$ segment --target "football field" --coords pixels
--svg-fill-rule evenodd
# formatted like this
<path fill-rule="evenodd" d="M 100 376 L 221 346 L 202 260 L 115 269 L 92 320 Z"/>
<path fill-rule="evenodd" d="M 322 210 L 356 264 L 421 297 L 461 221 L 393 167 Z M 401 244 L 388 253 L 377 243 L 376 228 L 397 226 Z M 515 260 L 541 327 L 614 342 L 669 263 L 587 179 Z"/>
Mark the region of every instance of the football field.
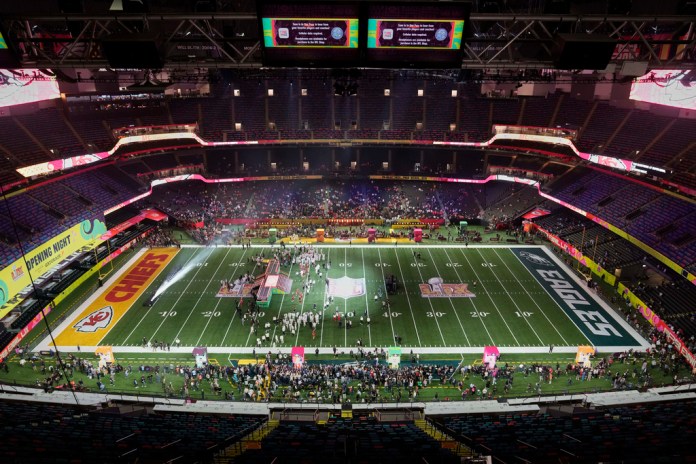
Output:
<path fill-rule="evenodd" d="M 192 347 L 205 346 L 214 352 L 237 353 L 303 346 L 310 350 L 355 349 L 360 339 L 365 347 L 390 347 L 399 343 L 404 349 L 427 353 L 481 352 L 483 346 L 494 345 L 511 352 L 543 352 L 553 348 L 574 353 L 578 345 L 593 345 L 601 351 L 618 351 L 630 348 L 643 349 L 648 345 L 552 253 L 540 246 L 366 245 L 321 245 L 302 255 L 299 247 L 288 245 L 284 250 L 296 258 L 272 269 L 268 260 L 281 250 L 277 247 L 189 247 L 178 250 L 144 250 L 134 257 L 56 330 L 56 345 L 65 350 L 110 344 L 117 351 L 144 351 L 143 342 L 172 344 L 172 351 L 190 351 Z M 251 329 L 250 318 L 241 319 L 253 300 L 249 291 L 258 292 L 268 286 L 268 306 L 257 309 L 257 331 Z M 283 329 L 284 314 L 294 312 L 299 323 L 297 330 Z M 255 277 L 256 285 L 234 286 L 234 281 L 245 274 Z M 230 284 L 226 291 L 220 290 L 226 280 Z M 44 340 L 40 346 L 47 347 L 50 341 Z"/>

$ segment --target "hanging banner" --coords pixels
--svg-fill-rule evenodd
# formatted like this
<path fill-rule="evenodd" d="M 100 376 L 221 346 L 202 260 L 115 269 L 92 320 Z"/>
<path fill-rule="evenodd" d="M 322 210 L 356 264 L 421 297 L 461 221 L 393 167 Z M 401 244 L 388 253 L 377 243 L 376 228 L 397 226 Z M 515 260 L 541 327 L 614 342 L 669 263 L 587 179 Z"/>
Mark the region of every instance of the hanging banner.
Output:
<path fill-rule="evenodd" d="M 20 258 L 0 272 L 0 307 L 31 283 L 29 273 L 35 279 L 42 275 L 66 257 L 81 248 L 89 245 L 96 239 L 106 232 L 106 227 L 102 219 L 85 220 L 68 229 L 26 254 L 26 266 L 25 259 Z"/>

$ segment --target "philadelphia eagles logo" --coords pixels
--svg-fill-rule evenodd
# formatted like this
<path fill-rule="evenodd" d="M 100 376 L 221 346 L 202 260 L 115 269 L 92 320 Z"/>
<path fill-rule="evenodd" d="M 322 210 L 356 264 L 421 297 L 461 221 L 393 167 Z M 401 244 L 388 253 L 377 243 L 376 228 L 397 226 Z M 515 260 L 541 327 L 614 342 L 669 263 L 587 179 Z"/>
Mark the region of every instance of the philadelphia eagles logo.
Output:
<path fill-rule="evenodd" d="M 547 259 L 534 253 L 530 253 L 522 250 L 519 254 L 526 259 L 531 262 L 538 265 L 549 266 L 553 266 L 553 264 Z"/>

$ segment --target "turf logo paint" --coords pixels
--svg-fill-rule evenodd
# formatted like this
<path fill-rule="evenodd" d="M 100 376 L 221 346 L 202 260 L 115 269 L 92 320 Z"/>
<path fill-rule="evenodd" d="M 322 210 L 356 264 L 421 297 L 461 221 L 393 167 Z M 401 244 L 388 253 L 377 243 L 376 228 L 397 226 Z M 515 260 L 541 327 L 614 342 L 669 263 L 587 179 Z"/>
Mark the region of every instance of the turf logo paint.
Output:
<path fill-rule="evenodd" d="M 113 317 L 113 308 L 109 305 L 94 311 L 86 316 L 76 323 L 73 327 L 79 332 L 93 333 L 100 329 L 108 327 Z"/>
<path fill-rule="evenodd" d="M 365 278 L 351 278 L 346 276 L 337 279 L 329 278 L 328 283 L 327 296 L 339 297 L 344 299 L 363 296 L 365 295 Z"/>
<path fill-rule="evenodd" d="M 69 323 L 55 339 L 56 346 L 97 346 L 110 330 L 117 326 L 122 317 L 130 310 L 138 299 L 160 274 L 165 267 L 177 255 L 178 249 L 170 248 L 155 248 L 138 254 L 134 262 L 119 276 L 96 296 L 93 300 L 72 317 Z"/>
<path fill-rule="evenodd" d="M 613 345 L 624 346 L 628 343 L 637 342 L 636 338 L 627 342 L 632 337 L 619 323 L 615 324 L 604 309 L 574 282 L 570 278 L 565 272 L 548 258 L 533 261 L 527 258 L 531 255 L 540 256 L 544 252 L 535 250 L 538 254 L 513 248 L 511 250 L 570 318 L 592 343 L 596 345 L 606 346 Z M 549 261 L 548 267 L 544 262 Z"/>
<path fill-rule="evenodd" d="M 594 335 L 603 336 L 610 336 L 623 337 L 611 323 L 598 311 L 587 311 L 579 309 L 578 306 L 590 306 L 591 304 L 588 300 L 584 298 L 581 292 L 574 288 L 573 284 L 566 279 L 559 271 L 537 269 L 536 271 L 550 286 L 562 300 Z"/>
<path fill-rule="evenodd" d="M 440 276 L 430 278 L 427 283 L 423 283 L 419 284 L 421 295 L 421 297 L 428 298 L 448 298 L 475 297 L 475 294 L 468 289 L 468 283 L 446 284 Z"/>
<path fill-rule="evenodd" d="M 532 253 L 524 251 L 520 251 L 519 254 L 522 257 L 534 264 L 552 267 L 554 266 L 552 262 L 545 258 L 539 255 Z"/>
<path fill-rule="evenodd" d="M 170 258 L 170 254 L 162 253 L 150 252 L 145 255 L 141 261 L 124 276 L 120 280 L 117 285 L 108 292 L 105 297 L 106 301 L 112 303 L 121 303 L 129 300 L 134 296 L 138 294 L 150 277 L 156 274 L 159 270 Z"/>

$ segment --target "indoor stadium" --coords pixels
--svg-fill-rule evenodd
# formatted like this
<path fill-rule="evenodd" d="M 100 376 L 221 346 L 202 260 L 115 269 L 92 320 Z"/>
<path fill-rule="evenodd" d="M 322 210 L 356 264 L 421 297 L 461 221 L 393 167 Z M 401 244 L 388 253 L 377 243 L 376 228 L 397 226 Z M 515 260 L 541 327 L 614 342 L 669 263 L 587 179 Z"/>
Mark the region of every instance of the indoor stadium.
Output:
<path fill-rule="evenodd" d="M 696 10 L 688 0 L 511 0 L 435 1 L 375 0 L 7 0 L 0 3 L 0 443 L 2 464 L 182 463 L 357 464 L 386 463 L 696 463 L 696 207 Z"/>

